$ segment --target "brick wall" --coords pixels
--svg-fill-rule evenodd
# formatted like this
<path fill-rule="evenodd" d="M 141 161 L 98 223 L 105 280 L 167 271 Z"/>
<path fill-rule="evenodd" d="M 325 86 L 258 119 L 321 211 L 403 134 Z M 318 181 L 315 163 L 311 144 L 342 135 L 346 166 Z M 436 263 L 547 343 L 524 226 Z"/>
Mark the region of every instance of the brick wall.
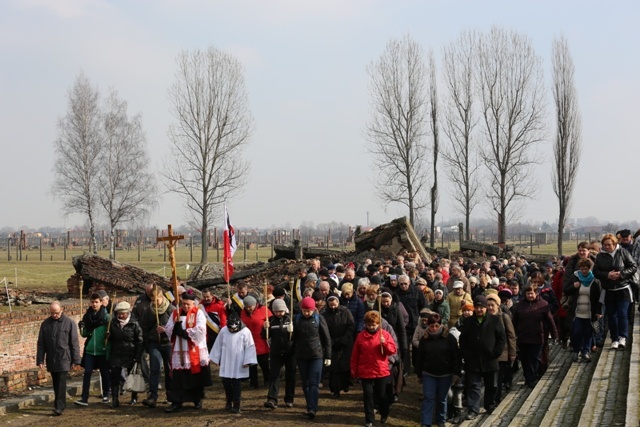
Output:
<path fill-rule="evenodd" d="M 43 305 L 23 310 L 4 313 L 0 313 L 0 330 L 2 334 L 0 341 L 0 394 L 5 394 L 9 392 L 18 392 L 26 389 L 31 386 L 44 384 L 50 381 L 50 376 L 46 371 L 38 369 L 35 365 L 37 339 L 41 323 L 49 316 L 49 305 Z M 79 300 L 61 301 L 64 308 L 64 313 L 69 316 L 77 323 L 81 318 Z M 118 297 L 118 301 L 125 300 L 133 304 L 137 296 Z M 80 337 L 80 351 L 84 345 L 84 338 Z M 84 310 L 88 307 L 85 303 Z"/>

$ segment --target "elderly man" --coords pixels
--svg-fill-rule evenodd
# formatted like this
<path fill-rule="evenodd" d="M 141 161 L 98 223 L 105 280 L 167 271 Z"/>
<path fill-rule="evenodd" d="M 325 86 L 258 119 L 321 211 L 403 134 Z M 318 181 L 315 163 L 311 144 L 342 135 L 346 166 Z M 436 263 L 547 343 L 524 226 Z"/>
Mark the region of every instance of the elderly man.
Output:
<path fill-rule="evenodd" d="M 209 365 L 209 354 L 206 341 L 206 318 L 204 312 L 197 307 L 195 294 L 185 293 L 181 294 L 180 308 L 172 313 L 165 327 L 158 327 L 158 331 L 166 333 L 171 339 L 171 387 L 168 391 L 168 399 L 172 404 L 164 410 L 169 413 L 181 411 L 184 402 L 193 402 L 196 409 L 202 409 L 202 399 L 204 395 L 204 387 L 211 385 L 211 373 Z"/>
<path fill-rule="evenodd" d="M 427 301 L 423 293 L 411 284 L 409 276 L 403 274 L 398 277 L 398 290 L 395 292 L 398 298 L 408 313 L 409 317 L 409 321 L 406 327 L 406 337 L 412 337 L 414 331 L 418 324 L 420 311 L 427 306 Z M 404 354 L 401 353 L 405 367 L 405 370 L 408 374 L 410 363 L 410 358 L 407 350 Z"/>
<path fill-rule="evenodd" d="M 461 327 L 459 343 L 465 364 L 465 371 L 467 378 L 467 400 L 468 412 L 466 416 L 466 420 L 474 420 L 479 413 L 481 385 L 484 380 L 484 408 L 489 414 L 495 409 L 499 365 L 498 360 L 506 344 L 506 335 L 504 325 L 499 317 L 487 314 L 487 298 L 482 295 L 474 297 L 474 315 L 466 319 Z"/>
<path fill-rule="evenodd" d="M 468 279 L 464 275 L 462 271 L 461 267 L 455 264 L 450 267 L 450 276 L 447 281 L 446 284 L 448 290 L 450 293 L 453 289 L 454 282 L 459 281 L 463 282 L 465 292 L 471 293 L 471 287 Z"/>
<path fill-rule="evenodd" d="M 42 369 L 46 368 L 52 378 L 54 394 L 54 408 L 51 415 L 61 416 L 66 407 L 66 395 L 67 389 L 66 384 L 68 371 L 75 365 L 79 365 L 81 360 L 79 350 L 79 344 L 77 326 L 72 319 L 64 315 L 62 306 L 57 300 L 50 304 L 50 317 L 41 323 L 37 343 L 36 364 Z"/>

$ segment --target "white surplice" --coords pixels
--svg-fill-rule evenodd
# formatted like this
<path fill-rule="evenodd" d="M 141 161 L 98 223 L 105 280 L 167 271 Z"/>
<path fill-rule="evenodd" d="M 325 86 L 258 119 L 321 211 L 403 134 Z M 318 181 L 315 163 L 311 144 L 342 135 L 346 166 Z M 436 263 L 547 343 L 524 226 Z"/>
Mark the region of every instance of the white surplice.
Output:
<path fill-rule="evenodd" d="M 246 326 L 237 332 L 233 333 L 225 326 L 220 332 L 213 346 L 209 356 L 211 361 L 220 366 L 219 373 L 219 377 L 236 379 L 249 377 L 249 365 L 257 364 L 256 350 L 253 338 L 249 329 Z"/>

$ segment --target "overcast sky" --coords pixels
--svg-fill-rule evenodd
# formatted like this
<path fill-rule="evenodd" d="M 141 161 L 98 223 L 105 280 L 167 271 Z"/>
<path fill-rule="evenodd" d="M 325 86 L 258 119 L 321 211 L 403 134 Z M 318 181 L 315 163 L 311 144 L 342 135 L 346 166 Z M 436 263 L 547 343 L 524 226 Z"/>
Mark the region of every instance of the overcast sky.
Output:
<path fill-rule="evenodd" d="M 236 56 L 243 63 L 256 128 L 245 156 L 252 164 L 245 191 L 227 204 L 235 226 L 299 226 L 302 222 L 366 224 L 368 212 L 371 223 L 383 223 L 407 213 L 399 206 L 389 206 L 386 212 L 374 193 L 371 160 L 366 153 L 363 131 L 370 112 L 366 65 L 380 56 L 389 40 L 409 33 L 427 49 L 432 48 L 439 64 L 442 47 L 456 38 L 463 29 L 488 30 L 493 24 L 527 34 L 543 59 L 547 88 L 551 81 L 551 46 L 554 36 L 566 35 L 575 62 L 577 88 L 583 123 L 583 153 L 571 216 L 621 221 L 635 219 L 640 209 L 636 160 L 640 151 L 638 132 L 640 89 L 640 2 L 546 1 L 384 1 L 360 0 L 284 1 L 256 0 L 202 1 L 3 0 L 0 4 L 0 134 L 1 154 L 0 227 L 80 226 L 82 219 L 76 216 L 66 218 L 50 192 L 57 121 L 67 110 L 67 94 L 80 70 L 105 94 L 112 87 L 128 102 L 130 114 L 141 112 L 154 172 L 159 170 L 168 150 L 167 128 L 171 120 L 167 91 L 173 80 L 176 56 L 181 50 L 204 49 L 212 45 Z M 550 172 L 553 105 L 549 88 L 549 138 L 539 149 L 542 164 L 532 178 L 541 189 L 537 199 L 526 202 L 523 220 L 553 222 L 557 217 L 557 202 L 551 188 Z M 186 223 L 185 202 L 164 192 L 149 225 L 162 228 Z M 438 221 L 455 217 L 447 183 L 442 182 Z M 475 215 L 489 217 L 487 208 L 481 205 Z"/>

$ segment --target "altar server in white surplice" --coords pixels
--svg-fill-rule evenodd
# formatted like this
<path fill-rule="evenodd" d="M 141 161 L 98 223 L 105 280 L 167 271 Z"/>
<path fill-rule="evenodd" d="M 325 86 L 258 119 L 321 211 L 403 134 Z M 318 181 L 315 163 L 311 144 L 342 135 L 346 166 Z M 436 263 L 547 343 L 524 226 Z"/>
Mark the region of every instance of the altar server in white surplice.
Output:
<path fill-rule="evenodd" d="M 219 366 L 219 372 L 226 396 L 226 410 L 235 413 L 240 413 L 241 380 L 249 377 L 249 366 L 257 364 L 256 347 L 251 332 L 242 322 L 236 314 L 232 313 L 227 320 L 227 326 L 221 329 L 210 353 L 210 360 Z"/>

